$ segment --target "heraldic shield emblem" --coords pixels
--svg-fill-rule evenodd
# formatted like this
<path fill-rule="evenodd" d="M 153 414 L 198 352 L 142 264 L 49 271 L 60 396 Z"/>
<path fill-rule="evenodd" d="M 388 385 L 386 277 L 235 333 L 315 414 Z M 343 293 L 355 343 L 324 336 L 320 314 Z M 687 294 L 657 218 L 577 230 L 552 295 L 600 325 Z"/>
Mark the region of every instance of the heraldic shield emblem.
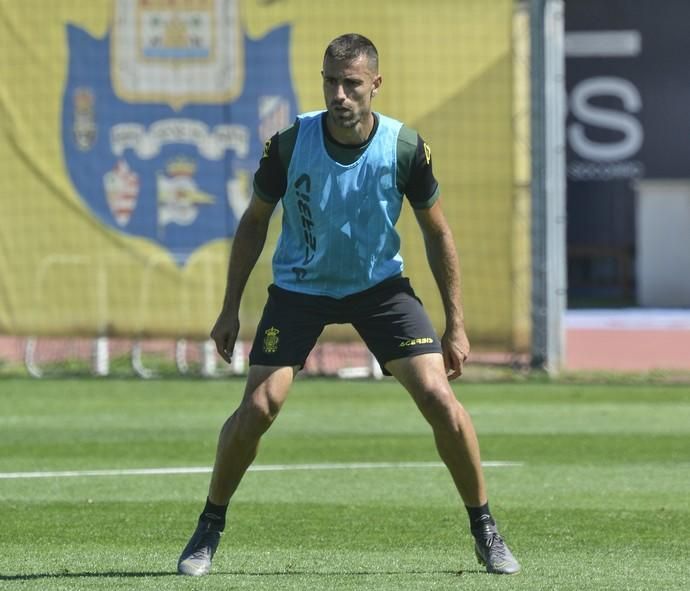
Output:
<path fill-rule="evenodd" d="M 251 195 L 251 181 L 267 138 L 290 123 L 298 111 L 289 69 L 289 25 L 279 27 L 257 40 L 249 40 L 240 27 L 239 0 L 115 0 L 113 27 L 103 39 L 97 39 L 76 26 L 68 25 L 69 65 L 62 110 L 62 141 L 67 170 L 78 193 L 98 220 L 123 233 L 148 239 L 167 249 L 181 266 L 205 242 L 232 236 Z"/>

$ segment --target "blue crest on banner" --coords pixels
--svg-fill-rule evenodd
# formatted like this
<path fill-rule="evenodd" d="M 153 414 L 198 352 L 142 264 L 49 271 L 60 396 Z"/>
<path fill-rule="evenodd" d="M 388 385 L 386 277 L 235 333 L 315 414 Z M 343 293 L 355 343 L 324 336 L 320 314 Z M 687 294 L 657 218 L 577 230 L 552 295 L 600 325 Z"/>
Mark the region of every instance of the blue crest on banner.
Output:
<path fill-rule="evenodd" d="M 165 0 L 125 0 L 128 13 L 115 20 L 113 29 L 101 40 L 76 27 L 68 24 L 69 70 L 63 98 L 62 139 L 66 166 L 76 191 L 99 220 L 124 234 L 146 238 L 167 249 L 181 266 L 196 249 L 210 241 L 232 236 L 252 193 L 252 180 L 267 138 L 292 122 L 298 110 L 288 62 L 290 26 L 276 28 L 260 39 L 250 40 L 239 28 L 232 51 L 225 49 L 227 63 L 218 60 L 222 22 L 214 24 L 214 0 Z"/>

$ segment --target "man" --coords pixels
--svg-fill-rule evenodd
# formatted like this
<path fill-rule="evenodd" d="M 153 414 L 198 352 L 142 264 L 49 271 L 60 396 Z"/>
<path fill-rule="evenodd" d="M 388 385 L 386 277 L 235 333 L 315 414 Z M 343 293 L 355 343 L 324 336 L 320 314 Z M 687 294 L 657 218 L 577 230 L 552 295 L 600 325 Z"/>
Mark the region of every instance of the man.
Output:
<path fill-rule="evenodd" d="M 238 311 L 245 284 L 264 246 L 270 217 L 278 201 L 284 205 L 282 232 L 273 257 L 273 281 L 249 358 L 250 366 L 243 400 L 221 430 L 207 501 L 195 531 L 179 559 L 178 572 L 188 575 L 208 574 L 224 525 L 228 503 L 256 454 L 259 441 L 280 411 L 292 382 L 327 323 L 352 323 L 387 374 L 392 375 L 407 389 L 432 428 L 439 454 L 445 463 L 466 506 L 478 560 L 492 573 L 513 574 L 521 569 L 498 532 L 489 508 L 476 435 L 470 417 L 455 397 L 448 381 L 460 376 L 471 346 L 465 333 L 460 290 L 460 273 L 455 244 L 439 203 L 439 189 L 432 172 L 430 150 L 417 133 L 394 120 L 372 111 L 371 103 L 381 86 L 376 47 L 362 35 L 348 34 L 334 39 L 325 51 L 322 74 L 326 111 L 300 116 L 293 126 L 275 135 L 267 145 L 254 182 L 254 194 L 236 232 L 231 254 L 223 308 L 211 333 L 222 358 L 229 362 L 239 330 Z M 424 237 L 428 261 L 441 294 L 446 318 L 445 332 L 440 341 L 407 279 L 403 278 L 398 235 L 394 228 L 405 194 L 410 202 Z"/>

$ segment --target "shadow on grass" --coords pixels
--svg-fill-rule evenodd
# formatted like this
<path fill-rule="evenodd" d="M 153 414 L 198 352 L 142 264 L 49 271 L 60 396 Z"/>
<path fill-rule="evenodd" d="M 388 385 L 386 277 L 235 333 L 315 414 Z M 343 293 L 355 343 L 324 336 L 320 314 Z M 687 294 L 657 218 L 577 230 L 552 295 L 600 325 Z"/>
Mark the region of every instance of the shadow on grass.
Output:
<path fill-rule="evenodd" d="M 318 571 L 300 570 L 266 571 L 256 572 L 239 570 L 235 571 L 216 571 L 207 576 L 221 575 L 230 576 L 271 577 L 310 576 L 343 576 L 347 577 L 370 576 L 415 575 L 451 575 L 460 576 L 464 574 L 486 574 L 486 570 L 474 569 L 460 571 L 450 570 L 414 570 L 382 571 Z M 150 578 L 179 577 L 178 573 L 171 571 L 141 572 L 118 572 L 114 571 L 98 572 L 65 572 L 47 573 L 20 574 L 12 575 L 0 574 L 0 581 L 25 581 L 47 579 L 92 578 Z"/>
<path fill-rule="evenodd" d="M 24 581 L 46 579 L 77 578 L 148 578 L 161 577 L 178 576 L 176 572 L 167 571 L 149 572 L 118 572 L 114 571 L 100 572 L 77 572 L 64 571 L 52 573 L 38 573 L 10 575 L 0 574 L 0 581 Z"/>

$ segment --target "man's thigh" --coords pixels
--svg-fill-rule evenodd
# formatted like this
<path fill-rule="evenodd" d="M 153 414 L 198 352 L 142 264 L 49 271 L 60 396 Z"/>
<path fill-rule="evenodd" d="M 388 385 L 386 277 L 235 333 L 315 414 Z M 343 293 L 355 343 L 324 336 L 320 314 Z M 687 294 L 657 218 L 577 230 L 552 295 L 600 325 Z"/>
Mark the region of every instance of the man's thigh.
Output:
<path fill-rule="evenodd" d="M 297 366 L 302 369 L 309 354 L 313 348 L 327 321 L 326 311 L 312 298 L 270 286 L 268 299 L 256 332 L 249 358 L 250 366 Z"/>
<path fill-rule="evenodd" d="M 431 353 L 441 353 L 441 343 L 421 302 L 414 292 L 407 279 L 401 278 L 389 283 L 380 290 L 361 294 L 361 301 L 352 302 L 357 311 L 353 325 L 378 361 L 386 375 L 391 375 L 385 366 L 389 361 Z"/>

